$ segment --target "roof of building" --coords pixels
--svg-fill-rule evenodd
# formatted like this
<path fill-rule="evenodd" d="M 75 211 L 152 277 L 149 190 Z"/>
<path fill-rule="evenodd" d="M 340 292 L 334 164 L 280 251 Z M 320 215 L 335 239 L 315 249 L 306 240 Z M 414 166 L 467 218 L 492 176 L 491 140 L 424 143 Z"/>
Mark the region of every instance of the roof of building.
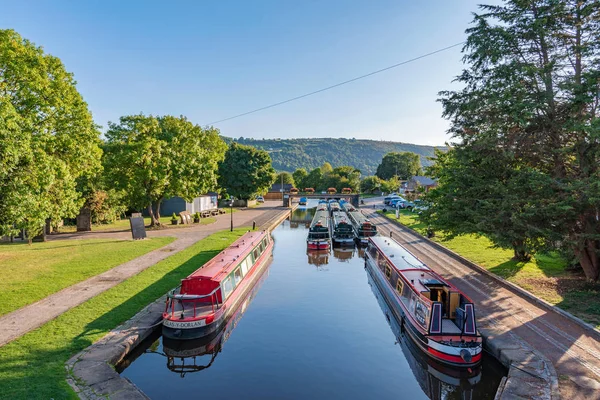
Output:
<path fill-rule="evenodd" d="M 282 185 L 279 183 L 275 183 L 277 184 L 273 184 L 269 190 L 269 192 L 280 192 L 282 187 Z M 283 183 L 283 188 L 285 192 L 289 192 L 293 187 L 293 185 L 291 184 L 284 184 Z"/>
<path fill-rule="evenodd" d="M 427 186 L 434 185 L 438 182 L 437 181 L 431 178 L 424 176 L 414 176 L 410 179 L 420 184 L 420 185 Z"/>

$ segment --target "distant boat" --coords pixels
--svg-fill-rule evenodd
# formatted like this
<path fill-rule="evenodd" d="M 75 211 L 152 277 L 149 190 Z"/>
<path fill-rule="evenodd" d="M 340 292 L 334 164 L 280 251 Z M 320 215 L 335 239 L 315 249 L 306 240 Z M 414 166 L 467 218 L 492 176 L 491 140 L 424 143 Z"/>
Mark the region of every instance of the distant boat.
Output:
<path fill-rule="evenodd" d="M 273 246 L 273 242 L 268 231 L 248 232 L 220 253 L 182 281 L 181 286 L 168 293 L 165 310 L 163 314 L 163 336 L 174 339 L 194 339 L 204 337 L 214 332 L 234 313 L 261 276 L 271 256 Z"/>
<path fill-rule="evenodd" d="M 362 244 L 367 245 L 369 237 L 377 236 L 377 228 L 362 212 L 355 209 L 354 211 L 348 211 L 347 213 L 353 225 L 356 238 Z"/>
<path fill-rule="evenodd" d="M 299 201 L 299 205 L 307 205 L 307 198 L 305 197 L 301 197 Z"/>
<path fill-rule="evenodd" d="M 331 233 L 329 221 L 329 212 L 323 207 L 318 207 L 316 212 L 310 225 L 307 240 L 307 247 L 311 250 L 322 250 L 329 249 L 331 245 Z"/>
<path fill-rule="evenodd" d="M 369 246 L 366 252 L 365 266 L 371 275 L 407 334 L 420 349 L 431 358 L 448 365 L 469 367 L 476 366 L 481 362 L 482 350 L 482 338 L 477 329 L 475 317 L 475 307 L 471 299 L 429 268 L 393 239 L 377 236 L 369 239 Z"/>
<path fill-rule="evenodd" d="M 340 210 L 340 206 L 338 202 L 335 200 L 330 200 L 329 203 L 329 209 L 332 213 Z"/>
<path fill-rule="evenodd" d="M 347 215 L 345 211 L 332 211 L 332 220 L 333 240 L 334 244 L 345 245 L 354 245 L 355 237 L 353 226 Z"/>

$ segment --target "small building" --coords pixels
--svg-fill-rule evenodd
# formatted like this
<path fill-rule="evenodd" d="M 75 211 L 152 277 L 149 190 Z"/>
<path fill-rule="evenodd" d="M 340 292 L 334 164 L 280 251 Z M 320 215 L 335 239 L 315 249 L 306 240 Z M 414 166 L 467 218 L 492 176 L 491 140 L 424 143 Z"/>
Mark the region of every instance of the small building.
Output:
<path fill-rule="evenodd" d="M 405 192 L 414 192 L 420 187 L 424 188 L 425 192 L 429 191 L 429 189 L 437 187 L 437 180 L 424 176 L 414 176 L 406 182 Z"/>
<path fill-rule="evenodd" d="M 190 202 L 188 202 L 183 198 L 176 196 L 163 201 L 160 208 L 160 215 L 167 216 L 173 214 L 173 213 L 178 214 L 183 211 L 187 211 L 191 214 L 208 210 L 218 209 L 218 194 L 214 192 L 210 192 L 206 194 L 196 197 Z"/>
<path fill-rule="evenodd" d="M 282 200 L 283 198 L 283 193 L 289 193 L 293 186 L 292 184 L 288 184 L 274 183 L 268 191 L 268 193 L 264 196 L 265 200 Z"/>

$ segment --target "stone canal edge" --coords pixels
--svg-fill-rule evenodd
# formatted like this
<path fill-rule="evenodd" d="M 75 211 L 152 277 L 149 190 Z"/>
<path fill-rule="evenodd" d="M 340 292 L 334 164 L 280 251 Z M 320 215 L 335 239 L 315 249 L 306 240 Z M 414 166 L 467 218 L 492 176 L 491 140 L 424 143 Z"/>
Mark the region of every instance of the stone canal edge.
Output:
<path fill-rule="evenodd" d="M 74 356 L 66 363 L 67 375 L 67 381 L 81 399 L 89 400 L 104 399 L 108 398 L 117 400 L 142 399 L 149 399 L 146 395 L 130 381 L 116 372 L 115 367 L 137 346 L 145 339 L 150 336 L 155 329 L 162 321 L 162 314 L 166 298 L 166 294 L 143 309 L 132 318 L 113 330 L 100 340 Z M 280 212 L 260 227 L 271 231 L 287 218 L 295 206 Z"/>

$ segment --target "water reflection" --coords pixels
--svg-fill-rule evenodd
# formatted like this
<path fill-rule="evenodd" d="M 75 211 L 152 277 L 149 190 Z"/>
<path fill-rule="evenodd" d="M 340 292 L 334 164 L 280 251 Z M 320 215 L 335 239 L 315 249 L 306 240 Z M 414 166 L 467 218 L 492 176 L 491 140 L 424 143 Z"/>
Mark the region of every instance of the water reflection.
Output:
<path fill-rule="evenodd" d="M 307 250 L 308 264 L 316 266 L 320 270 L 326 270 L 325 266 L 329 263 L 330 250 Z"/>
<path fill-rule="evenodd" d="M 495 397 L 495 391 L 503 374 L 502 367 L 494 364 L 494 360 L 488 360 L 474 368 L 454 368 L 434 360 L 421 351 L 408 336 L 404 334 L 403 328 L 389 307 L 383 295 L 375 283 L 370 273 L 366 271 L 369 285 L 396 338 L 396 344 L 399 344 L 412 372 L 423 391 L 431 399 L 455 399 L 468 400 Z M 498 369 L 495 374 L 489 371 L 486 381 L 481 384 L 483 364 L 489 369 Z"/>

